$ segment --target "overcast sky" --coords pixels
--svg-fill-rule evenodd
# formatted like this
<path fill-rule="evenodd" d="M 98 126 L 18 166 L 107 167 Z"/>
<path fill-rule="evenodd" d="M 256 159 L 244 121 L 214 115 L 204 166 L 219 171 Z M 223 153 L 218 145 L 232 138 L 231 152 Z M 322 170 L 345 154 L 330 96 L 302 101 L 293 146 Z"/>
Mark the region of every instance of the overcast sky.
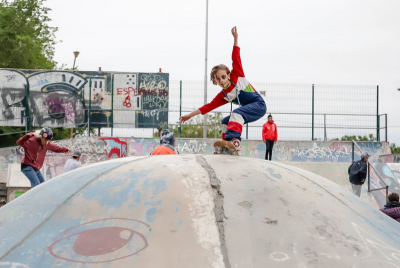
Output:
<path fill-rule="evenodd" d="M 233 41 L 230 29 L 237 25 L 243 64 L 247 79 L 252 82 L 305 83 L 372 85 L 380 85 L 380 113 L 389 113 L 389 140 L 400 145 L 400 116 L 399 112 L 400 88 L 400 0 L 394 0 L 241 0 L 209 0 L 209 14 L 208 73 L 213 66 L 222 63 L 231 64 L 231 48 Z M 51 25 L 59 27 L 56 38 L 63 41 L 56 45 L 55 60 L 60 64 L 64 63 L 71 67 L 73 63 L 73 51 L 81 51 L 76 64 L 80 70 L 91 71 L 102 67 L 102 71 L 157 72 L 159 68 L 170 74 L 170 80 L 204 80 L 205 25 L 206 0 L 163 0 L 130 1 L 126 0 L 48 0 L 45 4 L 51 8 Z M 377 113 L 365 106 L 365 114 Z"/>

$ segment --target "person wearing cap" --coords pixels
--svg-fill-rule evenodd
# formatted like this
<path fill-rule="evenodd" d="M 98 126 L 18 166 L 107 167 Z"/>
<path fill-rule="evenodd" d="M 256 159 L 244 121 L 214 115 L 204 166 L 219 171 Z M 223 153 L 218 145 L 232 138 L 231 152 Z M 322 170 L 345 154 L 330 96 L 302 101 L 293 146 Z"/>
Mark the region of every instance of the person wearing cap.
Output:
<path fill-rule="evenodd" d="M 163 155 L 174 154 L 178 154 L 178 153 L 174 145 L 175 145 L 175 140 L 174 133 L 171 129 L 166 129 L 162 131 L 160 139 L 160 145 L 155 148 L 151 153 L 151 155 Z"/>
<path fill-rule="evenodd" d="M 367 174 L 367 164 L 369 156 L 369 154 L 365 152 L 361 154 L 361 159 L 352 163 L 348 168 L 349 180 L 352 186 L 352 190 L 354 194 L 360 197 L 362 185 L 364 184 Z"/>
<path fill-rule="evenodd" d="M 22 138 L 18 139 L 16 143 L 21 146 L 24 150 L 25 154 L 21 162 L 21 170 L 24 175 L 28 178 L 31 184 L 31 188 L 36 186 L 45 181 L 40 171 L 40 169 L 43 165 L 47 150 L 58 153 L 67 153 L 72 152 L 67 148 L 61 147 L 54 144 L 50 141 L 53 137 L 53 131 L 49 128 L 46 127 L 42 129 L 25 135 Z"/>
<path fill-rule="evenodd" d="M 66 161 L 64 168 L 64 173 L 78 168 L 81 167 L 81 163 L 79 162 L 81 157 L 81 153 L 77 151 L 73 153 L 72 158 Z"/>

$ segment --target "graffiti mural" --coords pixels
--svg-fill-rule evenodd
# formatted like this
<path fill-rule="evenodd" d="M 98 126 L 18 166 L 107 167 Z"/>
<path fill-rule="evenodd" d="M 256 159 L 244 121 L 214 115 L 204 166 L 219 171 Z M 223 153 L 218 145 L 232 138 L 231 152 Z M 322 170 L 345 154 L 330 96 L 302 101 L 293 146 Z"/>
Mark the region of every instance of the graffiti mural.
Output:
<path fill-rule="evenodd" d="M 0 126 L 29 126 L 38 127 L 42 126 L 67 128 L 74 127 L 84 127 L 90 122 L 91 127 L 138 127 L 145 128 L 162 127 L 166 125 L 168 121 L 169 87 L 169 74 L 163 73 L 122 73 L 43 70 L 28 70 L 0 69 Z"/>

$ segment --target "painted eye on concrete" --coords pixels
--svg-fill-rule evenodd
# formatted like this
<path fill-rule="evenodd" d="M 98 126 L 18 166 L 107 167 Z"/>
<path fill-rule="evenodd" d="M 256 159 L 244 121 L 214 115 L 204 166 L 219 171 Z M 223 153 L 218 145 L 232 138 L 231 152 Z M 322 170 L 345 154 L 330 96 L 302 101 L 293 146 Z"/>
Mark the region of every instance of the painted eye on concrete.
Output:
<path fill-rule="evenodd" d="M 148 243 L 146 237 L 142 234 L 149 232 L 149 225 L 143 222 L 131 219 L 115 218 L 109 218 L 90 222 L 73 227 L 63 232 L 63 236 L 49 246 L 48 249 L 51 255 L 56 258 L 68 261 L 84 263 L 104 263 L 126 258 L 137 254 L 148 247 Z"/>

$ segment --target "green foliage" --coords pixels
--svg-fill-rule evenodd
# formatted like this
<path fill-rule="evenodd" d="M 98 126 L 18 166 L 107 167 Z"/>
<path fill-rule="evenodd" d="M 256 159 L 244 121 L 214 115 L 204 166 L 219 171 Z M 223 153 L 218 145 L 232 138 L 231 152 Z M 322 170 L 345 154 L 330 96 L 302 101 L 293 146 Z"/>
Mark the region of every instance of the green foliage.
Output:
<path fill-rule="evenodd" d="M 375 136 L 374 138 L 373 134 L 369 134 L 368 136 L 364 135 L 365 136 L 358 136 L 354 135 L 352 136 L 348 136 L 346 135 L 341 138 L 340 141 L 376 141 Z M 333 139 L 330 140 L 332 141 L 339 141 L 339 139 L 337 138 Z"/>
<path fill-rule="evenodd" d="M 0 68 L 43 69 L 55 69 L 56 63 L 53 59 L 54 54 L 55 36 L 55 32 L 59 29 L 56 27 L 50 27 L 47 23 L 52 20 L 47 16 L 50 9 L 43 6 L 44 0 L 0 0 Z"/>
<path fill-rule="evenodd" d="M 196 116 L 180 126 L 182 127 L 181 134 L 181 138 L 203 138 L 203 116 Z M 223 117 L 221 113 L 217 113 L 213 114 L 207 114 L 207 138 L 214 138 L 216 133 L 217 138 L 222 138 L 221 121 Z M 173 130 L 176 138 L 179 137 L 179 125 L 169 125 L 169 129 Z M 154 133 L 154 137 L 158 137 L 158 132 Z"/>
<path fill-rule="evenodd" d="M 396 145 L 397 144 L 393 143 L 391 145 L 390 143 L 391 153 L 394 154 L 400 154 L 400 147 L 396 147 Z"/>
<path fill-rule="evenodd" d="M 16 141 L 20 138 L 25 135 L 25 127 L 0 127 L 0 134 L 12 133 L 16 133 L 17 134 L 12 134 L 0 136 L 0 141 L 1 139 L 0 146 L 1 147 L 6 147 L 17 146 Z M 22 133 L 17 133 L 19 132 L 24 132 Z"/>

